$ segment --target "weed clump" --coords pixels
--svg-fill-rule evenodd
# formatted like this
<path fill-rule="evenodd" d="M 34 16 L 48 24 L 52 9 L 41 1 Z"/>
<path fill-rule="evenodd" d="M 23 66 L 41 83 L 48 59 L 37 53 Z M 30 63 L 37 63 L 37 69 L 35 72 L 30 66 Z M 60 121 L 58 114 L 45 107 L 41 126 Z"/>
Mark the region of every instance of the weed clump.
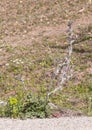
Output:
<path fill-rule="evenodd" d="M 25 94 L 24 100 L 20 101 L 17 96 L 13 96 L 8 98 L 7 103 L 6 105 L 1 107 L 0 105 L 0 117 L 4 117 L 19 118 L 17 117 L 22 118 L 44 118 L 48 117 L 50 113 L 50 109 L 48 105 L 46 103 L 45 99 L 43 99 L 43 98 L 36 95 L 31 92 L 29 93 L 26 95 Z"/>
<path fill-rule="evenodd" d="M 45 101 L 46 100 L 38 96 L 33 95 L 35 94 L 29 93 L 26 98 L 24 103 L 22 107 L 22 111 L 21 112 L 23 113 L 24 117 L 31 118 L 43 118 L 48 117 L 49 113 L 48 109 L 49 110 L 48 108 L 49 106 L 48 107 Z"/>

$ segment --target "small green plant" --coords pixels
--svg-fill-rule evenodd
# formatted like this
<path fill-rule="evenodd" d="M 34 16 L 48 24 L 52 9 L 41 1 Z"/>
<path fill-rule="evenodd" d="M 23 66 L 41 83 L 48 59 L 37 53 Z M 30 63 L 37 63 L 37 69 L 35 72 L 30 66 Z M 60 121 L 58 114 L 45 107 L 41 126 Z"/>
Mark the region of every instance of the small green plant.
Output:
<path fill-rule="evenodd" d="M 8 100 L 6 108 L 5 115 L 8 117 L 15 117 L 13 118 L 18 117 L 19 111 L 19 103 L 17 97 L 10 97 Z"/>
<path fill-rule="evenodd" d="M 48 112 L 49 109 L 47 104 L 46 103 L 45 99 L 42 98 L 34 94 L 30 93 L 29 93 L 26 98 L 24 102 L 24 105 L 22 107 L 22 112 L 21 110 L 22 116 L 24 113 L 24 117 L 31 118 L 43 118 L 48 116 L 49 114 L 49 110 Z"/>

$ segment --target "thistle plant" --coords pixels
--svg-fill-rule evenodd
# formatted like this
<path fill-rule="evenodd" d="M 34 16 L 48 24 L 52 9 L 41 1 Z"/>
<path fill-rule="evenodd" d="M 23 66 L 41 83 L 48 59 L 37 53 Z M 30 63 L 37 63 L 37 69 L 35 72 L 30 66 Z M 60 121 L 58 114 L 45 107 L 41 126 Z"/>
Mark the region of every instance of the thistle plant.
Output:
<path fill-rule="evenodd" d="M 67 81 L 73 76 L 73 72 L 71 63 L 71 59 L 73 50 L 72 44 L 73 46 L 74 40 L 74 36 L 72 28 L 72 21 L 68 21 L 67 27 L 68 25 L 67 36 L 67 40 L 68 46 L 66 54 L 64 58 L 62 59 L 64 60 L 61 60 L 57 61 L 57 65 L 55 69 L 53 78 L 56 79 L 56 83 L 55 87 L 56 85 L 55 89 L 49 92 L 48 91 L 48 96 L 50 96 L 50 95 L 55 93 L 56 91 L 61 90 L 62 90 L 64 83 L 66 83 L 66 81 Z"/>

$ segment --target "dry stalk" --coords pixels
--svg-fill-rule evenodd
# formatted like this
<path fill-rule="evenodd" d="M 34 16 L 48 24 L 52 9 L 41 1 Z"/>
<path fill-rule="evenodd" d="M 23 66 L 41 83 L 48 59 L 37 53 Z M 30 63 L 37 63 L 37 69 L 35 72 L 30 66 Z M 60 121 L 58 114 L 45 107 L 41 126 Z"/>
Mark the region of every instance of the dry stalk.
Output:
<path fill-rule="evenodd" d="M 74 40 L 74 36 L 72 28 L 72 22 L 70 21 L 69 20 L 67 25 L 68 27 L 67 34 L 69 35 L 67 37 L 68 47 L 66 55 L 63 60 L 64 61 L 60 60 L 57 62 L 57 66 L 54 73 L 54 77 L 57 81 L 56 80 L 56 85 L 55 89 L 50 92 L 48 92 L 48 96 L 55 93 L 56 91 L 61 90 L 62 90 L 64 83 L 70 79 L 72 77 L 73 73 L 72 69 L 71 60 L 73 49 L 72 44 L 73 46 Z"/>

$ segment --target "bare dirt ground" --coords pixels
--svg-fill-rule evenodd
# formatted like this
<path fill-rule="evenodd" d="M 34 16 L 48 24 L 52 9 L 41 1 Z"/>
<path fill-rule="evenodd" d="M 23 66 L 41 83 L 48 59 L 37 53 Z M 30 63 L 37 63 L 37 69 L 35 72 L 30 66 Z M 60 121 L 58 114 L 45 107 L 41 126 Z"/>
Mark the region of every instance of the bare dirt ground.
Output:
<path fill-rule="evenodd" d="M 63 1 L 60 2 L 56 0 L 55 2 L 55 0 L 52 2 L 48 0 L 47 3 L 45 0 L 43 1 L 34 2 L 30 0 L 28 2 L 24 0 L 22 1 L 16 0 L 16 2 L 12 2 L 8 0 L 3 0 L 5 1 L 0 2 L 0 6 L 1 10 L 0 14 L 1 18 L 0 19 L 1 23 L 0 28 L 1 39 L 0 39 L 2 43 L 8 43 L 13 45 L 14 46 L 21 44 L 22 45 L 32 44 L 33 40 L 39 40 L 44 36 L 48 36 L 52 39 L 58 35 L 66 32 L 66 25 L 68 20 L 71 18 L 74 24 L 73 27 L 74 30 L 78 28 L 79 27 L 84 27 L 92 23 L 91 10 L 92 12 L 91 4 L 89 4 L 89 2 L 85 0 L 84 2 L 76 0 L 73 3 L 69 0 L 67 2 Z M 48 6 L 49 4 L 51 7 L 52 8 L 47 8 Z M 28 5 L 32 5 L 34 7 L 32 7 Z M 38 6 L 38 10 L 36 9 Z M 63 6 L 63 10 L 62 8 Z M 31 13 L 31 17 L 30 15 Z"/>
<path fill-rule="evenodd" d="M 66 33 L 67 29 L 67 20 L 66 22 L 59 25 L 52 26 L 54 25 L 46 26 L 47 25 L 43 26 L 37 26 L 33 28 L 30 32 L 27 32 L 26 29 L 24 34 L 22 31 L 22 34 L 17 34 L 13 36 L 12 34 L 12 36 L 10 35 L 9 34 L 4 37 L 3 37 L 1 41 L 7 43 L 8 43 L 14 47 L 14 46 L 21 45 L 21 46 L 26 45 L 31 45 L 34 40 L 37 41 L 41 40 L 42 37 L 48 37 L 54 40 L 54 38 L 60 35 L 61 34 L 62 34 Z M 91 14 L 86 15 L 88 16 L 83 16 L 75 20 L 73 20 L 73 29 L 75 32 L 78 28 L 82 27 L 80 28 L 86 27 L 92 23 L 92 19 Z"/>

